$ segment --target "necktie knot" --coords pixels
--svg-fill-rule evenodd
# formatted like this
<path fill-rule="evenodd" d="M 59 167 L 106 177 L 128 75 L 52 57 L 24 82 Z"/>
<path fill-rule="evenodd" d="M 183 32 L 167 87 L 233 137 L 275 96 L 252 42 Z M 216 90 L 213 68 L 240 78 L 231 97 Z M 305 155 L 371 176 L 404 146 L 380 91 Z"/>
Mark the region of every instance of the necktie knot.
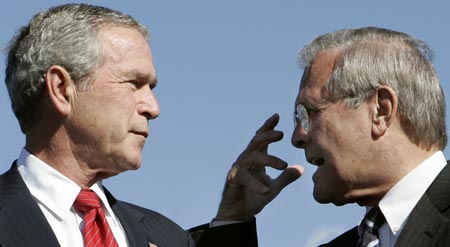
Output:
<path fill-rule="evenodd" d="M 91 210 L 101 208 L 100 200 L 96 193 L 91 190 L 86 189 L 82 189 L 76 199 L 74 204 L 75 208 L 84 213 L 90 212 Z"/>
<path fill-rule="evenodd" d="M 358 246 L 365 247 L 378 247 L 379 245 L 378 231 L 380 226 L 384 223 L 385 219 L 382 213 L 378 207 L 374 207 L 366 214 L 360 226 L 360 233 L 361 233 L 359 241 Z"/>

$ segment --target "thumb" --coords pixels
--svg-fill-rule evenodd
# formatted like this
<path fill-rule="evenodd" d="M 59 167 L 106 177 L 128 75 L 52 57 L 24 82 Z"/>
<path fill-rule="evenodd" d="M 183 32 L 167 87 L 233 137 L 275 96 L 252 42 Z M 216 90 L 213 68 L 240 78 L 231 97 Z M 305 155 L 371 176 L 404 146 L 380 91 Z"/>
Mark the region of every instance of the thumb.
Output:
<path fill-rule="evenodd" d="M 275 188 L 279 191 L 280 191 L 285 187 L 299 178 L 304 172 L 304 167 L 300 165 L 291 165 L 284 169 L 282 173 L 274 180 L 273 184 Z"/>

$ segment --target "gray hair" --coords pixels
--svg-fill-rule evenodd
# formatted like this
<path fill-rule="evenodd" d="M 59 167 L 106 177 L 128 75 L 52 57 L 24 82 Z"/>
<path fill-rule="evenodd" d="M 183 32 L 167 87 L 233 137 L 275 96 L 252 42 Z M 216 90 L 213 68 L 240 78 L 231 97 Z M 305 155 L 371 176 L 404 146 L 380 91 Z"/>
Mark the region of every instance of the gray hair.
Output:
<path fill-rule="evenodd" d="M 333 70 L 328 79 L 326 86 L 331 96 L 336 99 L 340 97 L 349 96 L 346 100 L 349 106 L 356 107 L 368 97 L 370 91 L 384 85 L 391 87 L 398 96 L 398 109 L 400 121 L 403 129 L 411 141 L 422 148 L 428 149 L 435 147 L 443 150 L 447 143 L 447 139 L 445 119 L 445 104 L 444 95 L 437 75 L 432 64 L 433 52 L 424 42 L 404 33 L 391 30 L 373 27 L 355 29 L 345 29 L 321 35 L 306 46 L 299 53 L 299 61 L 302 66 L 308 67 L 319 53 L 326 51 L 336 52 L 337 56 Z"/>
<path fill-rule="evenodd" d="M 147 28 L 129 15 L 103 7 L 84 4 L 65 4 L 41 12 L 34 16 L 28 25 L 21 28 L 10 44 L 8 52 L 5 82 L 11 99 L 12 108 L 19 122 L 24 133 L 37 119 L 36 107 L 39 103 L 45 84 L 45 74 L 50 66 L 57 65 L 64 67 L 80 89 L 87 88 L 90 76 L 95 68 L 101 66 L 107 55 L 97 37 L 99 30 L 111 27 L 125 27 L 134 29 L 141 33 L 146 40 L 150 37 Z"/>

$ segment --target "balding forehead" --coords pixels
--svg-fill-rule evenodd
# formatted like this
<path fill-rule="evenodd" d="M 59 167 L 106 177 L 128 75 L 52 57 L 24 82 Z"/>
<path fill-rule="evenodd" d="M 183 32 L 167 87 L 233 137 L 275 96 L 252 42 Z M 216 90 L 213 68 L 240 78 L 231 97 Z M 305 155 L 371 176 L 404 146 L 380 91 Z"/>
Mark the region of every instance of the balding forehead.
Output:
<path fill-rule="evenodd" d="M 300 87 L 300 91 L 299 98 L 306 98 L 305 100 L 310 100 L 314 102 L 319 102 L 327 99 L 329 95 L 326 87 L 329 77 L 333 70 L 335 66 L 336 59 L 338 54 L 336 50 L 328 50 L 321 52 L 315 57 L 310 66 L 305 68 Z"/>
<path fill-rule="evenodd" d="M 304 76 L 307 76 L 301 79 L 305 79 L 306 84 L 323 84 L 328 81 L 328 79 L 335 66 L 337 55 L 338 53 L 334 50 L 325 50 L 327 51 L 320 52 L 314 59 L 309 67 L 305 68 L 305 72 Z"/>

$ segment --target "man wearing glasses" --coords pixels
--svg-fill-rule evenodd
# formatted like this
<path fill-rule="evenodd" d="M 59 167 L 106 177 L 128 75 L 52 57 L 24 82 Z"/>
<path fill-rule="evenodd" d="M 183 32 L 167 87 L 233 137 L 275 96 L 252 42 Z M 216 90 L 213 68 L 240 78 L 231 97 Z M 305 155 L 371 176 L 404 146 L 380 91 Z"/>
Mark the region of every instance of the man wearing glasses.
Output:
<path fill-rule="evenodd" d="M 321 203 L 332 203 L 338 206 L 354 202 L 367 208 L 367 212 L 360 224 L 323 246 L 330 247 L 360 246 L 365 247 L 407 247 L 450 246 L 450 168 L 442 152 L 447 143 L 444 95 L 432 63 L 432 51 L 425 43 L 404 33 L 373 27 L 341 30 L 319 36 L 301 50 L 299 56 L 304 71 L 295 104 L 294 117 L 295 126 L 292 136 L 292 143 L 295 147 L 303 149 L 308 162 L 318 167 L 313 176 L 315 200 Z M 264 173 L 254 172 L 255 177 L 263 178 Z M 277 122 L 278 117 L 274 116 L 267 121 Z M 260 138 L 264 133 L 257 133 L 254 139 Z"/>
<path fill-rule="evenodd" d="M 304 149 L 307 161 L 318 167 L 313 177 L 314 185 L 314 198 L 320 203 L 332 203 L 339 206 L 349 203 L 356 203 L 367 208 L 370 219 L 365 218 L 360 225 L 337 238 L 325 246 L 448 246 L 450 239 L 449 219 L 450 215 L 450 169 L 442 152 L 447 143 L 444 96 L 432 64 L 432 52 L 425 43 L 406 34 L 379 28 L 368 27 L 364 28 L 342 30 L 320 36 L 302 49 L 299 58 L 305 68 L 295 106 L 295 127 L 292 137 L 292 143 L 295 147 Z"/>

